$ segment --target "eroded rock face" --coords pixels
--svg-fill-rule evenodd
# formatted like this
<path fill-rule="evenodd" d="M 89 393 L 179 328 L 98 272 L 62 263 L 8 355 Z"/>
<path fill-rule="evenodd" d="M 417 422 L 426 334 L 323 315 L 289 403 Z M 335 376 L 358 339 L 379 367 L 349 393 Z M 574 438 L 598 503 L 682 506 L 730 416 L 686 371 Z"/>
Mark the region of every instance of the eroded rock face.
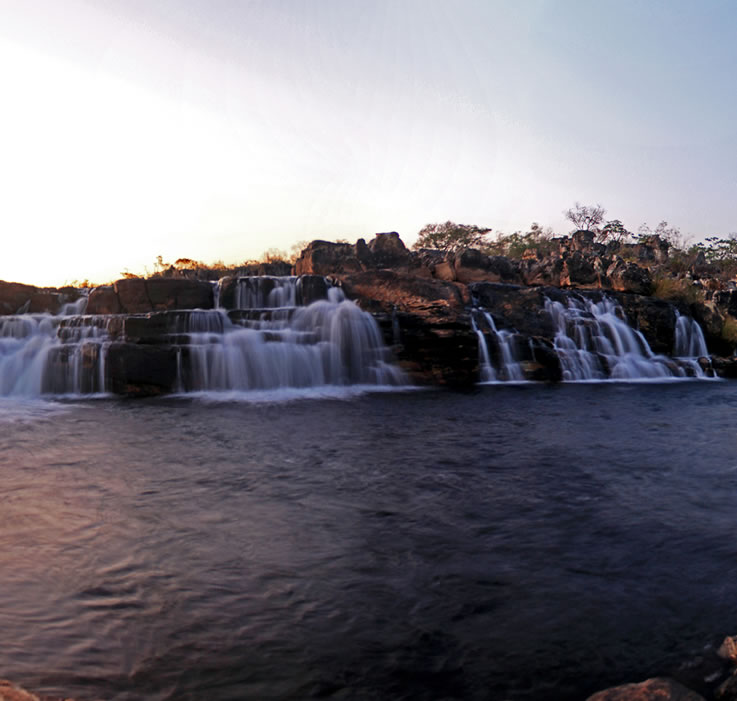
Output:
<path fill-rule="evenodd" d="M 344 290 L 348 298 L 357 301 L 366 311 L 390 313 L 396 311 L 421 314 L 431 316 L 453 316 L 463 313 L 469 300 L 465 286 L 449 282 L 418 277 L 389 270 L 377 270 L 339 276 Z"/>
<path fill-rule="evenodd" d="M 627 684 L 601 691 L 589 697 L 586 701 L 705 701 L 701 695 L 689 689 L 672 679 L 664 677 L 657 677 L 635 684 Z"/>
<path fill-rule="evenodd" d="M 145 281 L 142 277 L 117 280 L 113 286 L 113 292 L 117 298 L 120 312 L 132 314 L 171 309 L 212 309 L 214 301 L 213 287 L 209 282 L 182 278 L 152 278 Z M 110 293 L 106 290 L 101 296 L 100 305 L 103 299 L 108 308 L 115 308 Z"/>

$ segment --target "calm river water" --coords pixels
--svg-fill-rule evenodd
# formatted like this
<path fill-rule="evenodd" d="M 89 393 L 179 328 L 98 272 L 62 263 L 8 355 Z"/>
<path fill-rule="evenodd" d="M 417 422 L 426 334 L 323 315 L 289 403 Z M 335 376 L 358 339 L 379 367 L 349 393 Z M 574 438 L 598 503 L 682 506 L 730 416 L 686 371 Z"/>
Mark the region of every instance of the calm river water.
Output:
<path fill-rule="evenodd" d="M 416 392 L 272 403 L 216 402 L 199 399 L 0 403 L 0 675 L 40 692 L 73 695 L 79 699 L 496 699 L 576 700 L 608 684 L 641 679 L 693 655 L 706 644 L 737 631 L 737 384 L 692 382 L 661 385 L 493 386 L 468 395 Z"/>

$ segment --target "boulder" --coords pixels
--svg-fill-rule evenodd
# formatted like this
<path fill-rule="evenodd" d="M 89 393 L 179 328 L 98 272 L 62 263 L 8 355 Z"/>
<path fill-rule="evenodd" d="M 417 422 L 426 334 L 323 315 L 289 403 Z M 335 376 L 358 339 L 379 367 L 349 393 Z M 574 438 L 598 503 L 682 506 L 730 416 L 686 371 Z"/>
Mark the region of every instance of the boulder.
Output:
<path fill-rule="evenodd" d="M 591 260 L 587 258 L 579 251 L 576 251 L 564 259 L 560 280 L 560 285 L 568 287 L 577 287 L 597 285 L 599 280 L 599 276 Z"/>
<path fill-rule="evenodd" d="M 465 249 L 456 253 L 452 262 L 454 270 L 455 280 L 465 284 L 480 281 L 515 283 L 521 283 L 522 281 L 517 262 L 503 256 L 488 256 L 475 249 Z"/>
<path fill-rule="evenodd" d="M 359 259 L 356 249 L 353 245 L 345 243 L 337 243 L 319 240 L 315 240 L 310 243 L 301 253 L 294 266 L 295 275 L 311 274 L 322 275 L 353 273 L 363 270 L 364 266 Z"/>
<path fill-rule="evenodd" d="M 654 285 L 648 270 L 633 263 L 628 263 L 617 257 L 616 257 L 605 273 L 613 290 L 623 292 L 628 292 L 640 295 L 650 295 L 654 290 Z"/>
<path fill-rule="evenodd" d="M 410 253 L 396 231 L 376 234 L 374 239 L 370 241 L 367 247 L 371 255 L 370 258 L 365 255 L 365 248 L 362 256 L 358 254 L 359 243 L 356 244 L 357 254 L 359 258 L 363 257 L 371 267 L 380 269 L 387 268 L 395 268 L 409 265 Z"/>
<path fill-rule="evenodd" d="M 121 312 L 121 307 L 120 302 L 113 286 L 109 285 L 95 288 L 89 294 L 86 314 L 99 314 L 106 315 L 117 314 Z"/>
<path fill-rule="evenodd" d="M 705 701 L 702 696 L 672 679 L 664 677 L 657 677 L 635 684 L 626 684 L 601 691 L 590 696 L 586 701 Z"/>

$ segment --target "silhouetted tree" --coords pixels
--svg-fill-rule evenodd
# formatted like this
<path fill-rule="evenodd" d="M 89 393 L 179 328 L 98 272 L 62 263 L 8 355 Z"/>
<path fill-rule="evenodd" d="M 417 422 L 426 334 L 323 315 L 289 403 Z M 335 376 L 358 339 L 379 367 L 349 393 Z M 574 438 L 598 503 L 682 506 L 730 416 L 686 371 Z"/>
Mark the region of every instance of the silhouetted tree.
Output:
<path fill-rule="evenodd" d="M 625 228 L 620 220 L 615 219 L 606 222 L 606 223 L 599 233 L 597 237 L 601 242 L 614 241 L 623 242 L 634 236 L 632 233 Z"/>
<path fill-rule="evenodd" d="M 482 248 L 486 243 L 486 236 L 491 232 L 491 228 L 484 228 L 473 225 L 458 224 L 448 221 L 444 223 L 428 224 L 420 230 L 417 241 L 412 245 L 415 250 L 426 248 L 452 252 L 465 248 Z"/>
<path fill-rule="evenodd" d="M 573 223 L 578 230 L 586 230 L 595 232 L 599 232 L 599 225 L 603 222 L 606 211 L 604 207 L 599 204 L 592 206 L 586 206 L 576 202 L 574 206 L 564 212 L 564 216 Z"/>

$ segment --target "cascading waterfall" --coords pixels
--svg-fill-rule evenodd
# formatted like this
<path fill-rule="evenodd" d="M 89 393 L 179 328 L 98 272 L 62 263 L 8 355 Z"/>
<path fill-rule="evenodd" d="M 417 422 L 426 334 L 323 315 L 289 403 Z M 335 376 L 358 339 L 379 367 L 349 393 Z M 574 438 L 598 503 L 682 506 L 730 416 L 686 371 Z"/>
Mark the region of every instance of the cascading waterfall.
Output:
<path fill-rule="evenodd" d="M 571 297 L 567 305 L 547 299 L 544 307 L 550 314 L 556 328 L 554 346 L 560 361 L 563 381 L 578 381 L 654 379 L 693 376 L 695 372 L 689 363 L 683 363 L 668 357 L 654 354 L 642 333 L 629 326 L 625 320 L 623 310 L 614 300 L 604 297 L 598 302 Z M 682 338 L 692 338 L 695 333 L 690 325 L 689 332 Z"/>
<path fill-rule="evenodd" d="M 107 329 L 108 317 L 70 317 L 39 314 L 0 317 L 0 396 L 36 397 L 45 394 L 97 394 L 105 391 L 105 357 L 110 338 Z"/>
<path fill-rule="evenodd" d="M 473 328 L 477 334 L 479 341 L 480 382 L 485 383 L 493 383 L 502 381 L 511 382 L 518 382 L 526 380 L 524 374 L 516 344 L 515 334 L 508 330 L 498 330 L 491 314 L 485 310 L 475 309 L 471 316 Z M 498 359 L 496 368 L 492 362 L 489 342 L 494 345 Z M 488 337 L 483 333 L 482 326 L 487 331 Z"/>
<path fill-rule="evenodd" d="M 234 311 L 217 310 L 189 315 L 189 343 L 181 348 L 179 386 L 182 391 L 236 391 L 318 387 L 330 385 L 406 385 L 405 374 L 392 364 L 390 353 L 373 318 L 346 299 L 339 288 L 332 287 L 327 290 L 327 298 L 301 307 L 300 279 L 295 277 L 238 279 Z"/>
<path fill-rule="evenodd" d="M 330 385 L 407 385 L 406 375 L 394 364 L 374 318 L 346 299 L 340 289 L 313 275 L 308 282 L 296 277 L 254 277 L 238 279 L 230 303 L 233 309 L 187 310 L 148 315 L 83 315 L 88 298 L 62 306 L 60 314 L 18 314 L 0 318 L 0 396 L 92 395 L 111 391 L 106 362 L 112 340 L 137 343 L 141 338 L 126 338 L 129 321 L 153 321 L 153 337 L 142 342 L 176 348 L 176 391 L 236 391 L 318 387 Z"/>

